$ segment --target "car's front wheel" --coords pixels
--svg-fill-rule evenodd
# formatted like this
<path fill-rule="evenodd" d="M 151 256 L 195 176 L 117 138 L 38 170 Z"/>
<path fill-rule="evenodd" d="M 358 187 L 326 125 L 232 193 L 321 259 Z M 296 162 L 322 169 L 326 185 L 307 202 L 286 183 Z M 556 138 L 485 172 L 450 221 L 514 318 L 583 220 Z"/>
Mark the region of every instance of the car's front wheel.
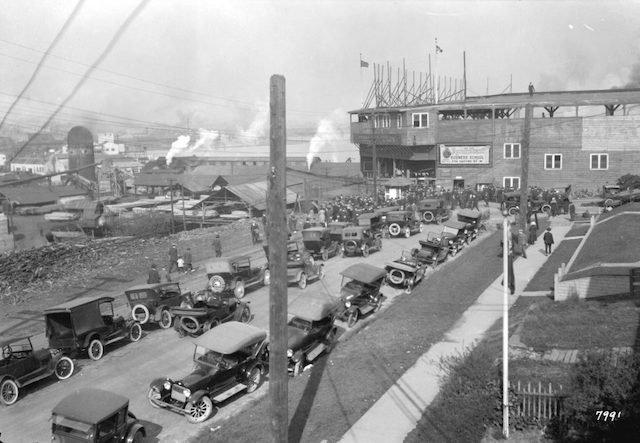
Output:
<path fill-rule="evenodd" d="M 302 272 L 298 281 L 298 287 L 301 289 L 305 289 L 307 285 L 307 277 L 305 273 L 303 271 L 303 274 Z"/>
<path fill-rule="evenodd" d="M 404 234 L 405 238 L 409 238 L 411 235 L 411 231 L 409 227 L 407 227 L 409 226 L 405 227 Z"/>
<path fill-rule="evenodd" d="M 517 215 L 519 213 L 519 209 L 517 206 L 513 206 L 508 209 L 508 215 L 513 216 Z"/>
<path fill-rule="evenodd" d="M 19 395 L 19 390 L 18 386 L 16 382 L 10 379 L 5 379 L 0 386 L 0 400 L 6 405 L 10 405 L 14 404 L 17 400 Z"/>
<path fill-rule="evenodd" d="M 203 422 L 209 418 L 213 413 L 214 408 L 212 400 L 208 396 L 203 396 L 202 398 L 193 403 L 189 402 L 186 407 L 187 414 L 187 420 L 191 423 L 199 423 Z"/>
<path fill-rule="evenodd" d="M 135 443 L 142 443 L 144 440 L 144 436 L 142 432 L 143 431 L 137 431 L 134 435 L 132 442 Z"/>
<path fill-rule="evenodd" d="M 349 313 L 347 321 L 348 327 L 352 327 L 357 323 L 359 316 L 359 311 L 360 310 L 356 309 Z"/>
<path fill-rule="evenodd" d="M 219 325 L 220 324 L 220 320 L 216 318 L 213 319 L 204 323 L 202 328 L 203 332 L 206 332 Z"/>
<path fill-rule="evenodd" d="M 240 317 L 240 321 L 244 323 L 249 323 L 249 322 L 251 319 L 251 314 L 249 306 L 244 306 Z"/>
<path fill-rule="evenodd" d="M 405 288 L 405 293 L 407 294 L 411 294 L 415 285 L 415 281 L 412 277 L 407 283 L 407 285 Z"/>
<path fill-rule="evenodd" d="M 65 380 L 69 378 L 73 374 L 74 368 L 74 364 L 72 360 L 67 356 L 63 356 L 58 361 L 54 369 L 56 377 L 61 380 Z"/>
<path fill-rule="evenodd" d="M 390 235 L 395 236 L 399 235 L 401 231 L 401 230 L 400 226 L 396 223 L 392 223 L 388 228 L 388 231 Z"/>
<path fill-rule="evenodd" d="M 166 329 L 170 328 L 172 323 L 172 317 L 169 311 L 170 310 L 164 309 L 161 313 L 159 321 L 159 324 L 161 328 Z"/>
<path fill-rule="evenodd" d="M 150 388 L 147 395 L 150 405 L 155 408 L 161 409 L 162 407 L 157 401 L 161 399 L 161 394 L 155 389 L 154 388 Z"/>
<path fill-rule="evenodd" d="M 262 383 L 262 370 L 258 367 L 254 367 L 250 372 L 248 377 L 247 384 L 247 392 L 250 393 L 254 392 Z"/>
<path fill-rule="evenodd" d="M 245 296 L 245 285 L 243 281 L 238 281 L 235 286 L 234 293 L 236 297 L 236 298 L 241 299 Z"/>
<path fill-rule="evenodd" d="M 101 359 L 103 355 L 104 351 L 104 346 L 99 339 L 93 339 L 90 343 L 87 351 L 90 358 L 95 361 Z"/>
<path fill-rule="evenodd" d="M 129 330 L 129 340 L 132 342 L 136 342 L 140 340 L 142 336 L 142 329 L 140 324 L 136 322 L 132 324 Z"/>
<path fill-rule="evenodd" d="M 362 252 L 363 257 L 365 257 L 365 258 L 369 256 L 369 246 L 365 244 L 363 247 Z"/>
<path fill-rule="evenodd" d="M 302 355 L 298 361 L 294 364 L 293 375 L 294 377 L 300 375 L 304 370 L 305 360 L 305 355 Z"/>

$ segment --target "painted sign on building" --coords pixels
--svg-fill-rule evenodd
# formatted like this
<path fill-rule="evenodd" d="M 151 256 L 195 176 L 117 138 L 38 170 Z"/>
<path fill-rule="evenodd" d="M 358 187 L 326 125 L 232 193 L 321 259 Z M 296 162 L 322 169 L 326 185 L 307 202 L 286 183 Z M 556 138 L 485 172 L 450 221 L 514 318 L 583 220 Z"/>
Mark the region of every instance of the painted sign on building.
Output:
<path fill-rule="evenodd" d="M 439 144 L 439 161 L 440 165 L 489 165 L 491 162 L 491 150 L 489 145 L 472 146 L 454 145 Z"/>

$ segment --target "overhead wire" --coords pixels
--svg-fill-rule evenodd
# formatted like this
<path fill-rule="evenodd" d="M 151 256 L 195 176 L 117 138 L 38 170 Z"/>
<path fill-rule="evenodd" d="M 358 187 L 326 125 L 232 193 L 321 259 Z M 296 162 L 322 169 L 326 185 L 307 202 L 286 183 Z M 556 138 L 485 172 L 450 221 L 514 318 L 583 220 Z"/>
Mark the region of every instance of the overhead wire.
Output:
<path fill-rule="evenodd" d="M 69 16 L 48 47 L 38 62 L 36 67 L 24 87 L 10 106 L 0 122 L 0 130 L 1 130 L 8 116 L 29 88 L 42 68 L 51 51 L 57 44 L 71 24 L 84 4 L 84 0 L 79 0 Z"/>

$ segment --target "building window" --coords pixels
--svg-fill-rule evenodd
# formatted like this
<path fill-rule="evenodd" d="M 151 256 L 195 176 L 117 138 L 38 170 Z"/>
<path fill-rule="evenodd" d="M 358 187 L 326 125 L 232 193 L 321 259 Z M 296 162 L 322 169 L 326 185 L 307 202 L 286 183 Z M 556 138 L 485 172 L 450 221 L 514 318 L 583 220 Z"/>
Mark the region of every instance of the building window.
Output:
<path fill-rule="evenodd" d="M 511 189 L 519 189 L 520 187 L 520 177 L 503 177 L 503 186 L 506 190 L 507 188 Z"/>
<path fill-rule="evenodd" d="M 390 128 L 390 124 L 391 118 L 389 114 L 384 114 L 380 115 L 376 115 L 374 122 L 376 128 Z"/>
<path fill-rule="evenodd" d="M 427 113 L 413 113 L 412 115 L 413 127 L 428 128 L 429 126 L 429 114 Z"/>
<path fill-rule="evenodd" d="M 562 169 L 562 154 L 545 154 L 545 163 L 544 168 L 545 170 L 558 169 Z"/>
<path fill-rule="evenodd" d="M 590 170 L 608 170 L 608 154 L 590 154 Z"/>
<path fill-rule="evenodd" d="M 507 159 L 519 159 L 521 155 L 520 153 L 521 151 L 521 147 L 520 143 L 505 143 L 504 146 L 504 158 Z"/>
<path fill-rule="evenodd" d="M 402 114 L 398 114 L 396 117 L 397 128 L 399 129 L 402 128 Z"/>

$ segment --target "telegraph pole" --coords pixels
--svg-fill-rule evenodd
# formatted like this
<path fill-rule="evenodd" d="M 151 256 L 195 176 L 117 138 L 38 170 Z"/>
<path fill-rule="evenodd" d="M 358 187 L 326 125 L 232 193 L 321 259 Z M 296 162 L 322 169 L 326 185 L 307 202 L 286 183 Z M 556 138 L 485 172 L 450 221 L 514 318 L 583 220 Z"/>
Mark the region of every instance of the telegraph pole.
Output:
<path fill-rule="evenodd" d="M 521 188 L 520 197 L 520 207 L 518 224 L 519 228 L 524 230 L 527 224 L 528 210 L 528 173 L 529 155 L 530 135 L 532 112 L 532 105 L 529 103 L 525 105 L 525 117 L 523 137 L 521 147 L 521 177 L 520 184 Z"/>
<path fill-rule="evenodd" d="M 173 180 L 169 178 L 170 194 L 171 215 L 171 234 L 175 233 L 174 220 L 174 216 L 173 187 Z"/>
<path fill-rule="evenodd" d="M 376 135 L 375 131 L 376 109 L 374 109 L 373 116 L 371 123 L 372 131 L 372 151 L 373 173 L 373 189 L 374 205 L 374 209 L 377 208 L 377 150 Z"/>
<path fill-rule="evenodd" d="M 288 443 L 288 373 L 287 369 L 288 359 L 287 313 L 288 301 L 286 268 L 287 234 L 286 211 L 286 113 L 285 77 L 280 75 L 272 75 L 270 81 L 270 172 L 267 178 L 269 185 L 267 216 L 269 254 L 268 258 L 271 281 L 269 291 L 270 318 L 269 323 L 270 334 L 269 375 L 270 418 L 272 441 L 276 443 Z"/>

